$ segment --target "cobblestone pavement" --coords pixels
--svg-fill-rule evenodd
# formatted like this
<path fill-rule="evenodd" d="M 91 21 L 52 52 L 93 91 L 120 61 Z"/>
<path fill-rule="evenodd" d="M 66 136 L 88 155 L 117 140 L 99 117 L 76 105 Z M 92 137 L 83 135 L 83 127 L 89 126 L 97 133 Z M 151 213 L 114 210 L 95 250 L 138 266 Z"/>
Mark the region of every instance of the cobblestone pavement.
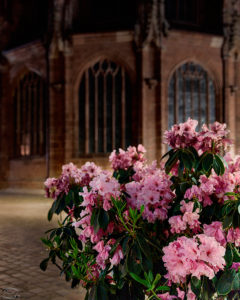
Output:
<path fill-rule="evenodd" d="M 54 222 L 48 222 L 46 217 L 51 201 L 39 195 L 17 195 L 0 193 L 0 299 L 41 300 L 84 300 L 84 292 L 80 289 L 71 289 L 69 283 L 65 282 L 64 278 L 59 276 L 59 270 L 54 266 L 50 265 L 48 269 L 44 272 L 40 270 L 39 264 L 47 255 L 46 251 L 39 237 L 44 236 L 44 232 L 54 226 Z"/>

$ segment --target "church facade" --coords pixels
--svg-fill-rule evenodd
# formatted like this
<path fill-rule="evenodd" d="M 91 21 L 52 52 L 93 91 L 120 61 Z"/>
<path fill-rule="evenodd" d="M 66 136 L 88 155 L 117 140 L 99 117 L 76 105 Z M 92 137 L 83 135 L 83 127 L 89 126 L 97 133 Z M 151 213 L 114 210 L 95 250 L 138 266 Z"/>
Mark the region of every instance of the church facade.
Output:
<path fill-rule="evenodd" d="M 116 148 L 124 148 L 141 143 L 147 148 L 148 160 L 159 159 L 166 149 L 162 142 L 163 133 L 175 123 L 185 121 L 189 117 L 197 119 L 200 125 L 212 123 L 216 120 L 227 123 L 234 141 L 236 154 L 240 149 L 240 38 L 240 1 L 236 0 L 213 1 L 199 0 L 152 0 L 132 1 L 130 5 L 125 1 L 100 1 L 95 1 L 58 0 L 54 1 L 43 1 L 46 23 L 42 28 L 38 40 L 31 37 L 27 41 L 20 37 L 17 45 L 11 36 L 20 27 L 13 26 L 14 18 L 9 18 L 10 1 L 5 1 L 0 10 L 1 31 L 5 38 L 0 46 L 1 55 L 0 62 L 0 188 L 39 188 L 46 177 L 59 175 L 62 164 L 70 162 L 80 165 L 87 161 L 93 161 L 107 168 L 109 153 Z"/>

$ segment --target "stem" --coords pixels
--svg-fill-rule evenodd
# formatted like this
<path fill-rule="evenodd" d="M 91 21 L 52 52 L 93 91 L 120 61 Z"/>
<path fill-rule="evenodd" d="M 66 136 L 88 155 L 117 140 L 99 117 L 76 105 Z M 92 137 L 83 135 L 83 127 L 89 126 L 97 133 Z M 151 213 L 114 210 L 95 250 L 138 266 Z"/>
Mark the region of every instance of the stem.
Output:
<path fill-rule="evenodd" d="M 148 300 L 153 299 L 151 298 L 156 297 L 156 299 L 160 299 L 161 300 L 161 298 L 159 298 L 155 292 L 153 291 L 155 290 L 151 290 L 152 295 L 150 297 Z"/>

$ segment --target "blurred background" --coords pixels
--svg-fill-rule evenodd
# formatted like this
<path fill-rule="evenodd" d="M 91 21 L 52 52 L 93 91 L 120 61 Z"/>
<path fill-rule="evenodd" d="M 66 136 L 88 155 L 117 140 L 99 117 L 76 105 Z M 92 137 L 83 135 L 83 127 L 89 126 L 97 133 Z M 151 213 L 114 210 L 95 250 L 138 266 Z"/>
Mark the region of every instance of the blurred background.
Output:
<path fill-rule="evenodd" d="M 240 61 L 240 0 L 234 0 L 114 0 L 0 0 L 0 180 L 0 189 L 38 189 L 43 187 L 43 182 L 47 177 L 59 175 L 61 165 L 70 161 L 79 165 L 89 160 L 108 167 L 108 156 L 113 149 L 141 143 L 147 148 L 147 155 L 150 160 L 160 158 L 166 148 L 162 143 L 162 133 L 175 123 L 185 121 L 189 117 L 197 119 L 200 125 L 217 120 L 228 124 L 237 153 L 240 148 Z"/>

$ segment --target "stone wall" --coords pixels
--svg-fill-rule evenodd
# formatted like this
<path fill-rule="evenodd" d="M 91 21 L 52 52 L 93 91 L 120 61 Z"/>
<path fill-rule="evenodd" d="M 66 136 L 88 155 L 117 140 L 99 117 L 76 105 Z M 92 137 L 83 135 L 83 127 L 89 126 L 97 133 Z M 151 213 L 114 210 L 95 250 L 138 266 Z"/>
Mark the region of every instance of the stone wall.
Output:
<path fill-rule="evenodd" d="M 223 40 L 221 36 L 176 30 L 171 30 L 168 37 L 164 37 L 160 48 L 149 45 L 140 51 L 134 46 L 133 37 L 133 32 L 127 31 L 106 33 L 78 34 L 72 36 L 71 43 L 49 56 L 49 141 L 49 157 L 16 160 L 11 157 L 12 141 L 14 137 L 12 126 L 13 122 L 11 109 L 12 93 L 15 81 L 21 72 L 28 70 L 34 70 L 46 78 L 46 63 L 45 50 L 39 41 L 5 53 L 9 65 L 2 75 L 4 88 L 1 100 L 1 165 L 5 167 L 1 168 L 1 187 L 42 187 L 42 181 L 48 176 L 55 176 L 59 174 L 62 164 L 72 162 L 80 165 L 89 160 L 93 161 L 105 167 L 109 167 L 107 155 L 78 157 L 78 96 L 79 86 L 83 72 L 90 66 L 102 58 L 107 58 L 123 66 L 129 75 L 136 100 L 134 110 L 134 121 L 137 125 L 136 132 L 137 140 L 147 148 L 149 159 L 159 159 L 161 155 L 166 149 L 162 144 L 162 134 L 167 129 L 168 119 L 168 109 L 167 102 L 168 86 L 171 76 L 176 68 L 187 61 L 195 62 L 202 66 L 210 75 L 215 84 L 219 120 L 223 122 L 224 116 L 228 120 L 231 115 L 230 129 L 234 140 L 239 134 L 237 128 L 235 108 L 233 104 L 226 106 L 223 102 L 223 85 L 224 79 L 222 53 L 221 52 Z M 232 66 L 228 67 L 230 74 Z"/>

